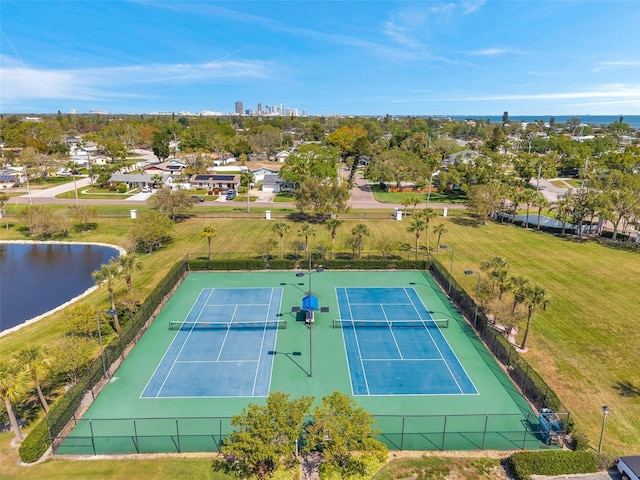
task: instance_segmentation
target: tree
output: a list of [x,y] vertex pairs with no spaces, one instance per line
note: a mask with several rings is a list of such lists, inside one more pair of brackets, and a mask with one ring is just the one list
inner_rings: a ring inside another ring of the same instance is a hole
[[141,271],[144,267],[138,256],[134,253],[118,256],[117,262],[121,270],[122,275],[125,277],[126,284],[130,295],[132,294],[132,276],[134,271]]
[[17,362],[22,366],[35,387],[39,399],[45,411],[49,413],[49,406],[41,388],[42,382],[47,376],[51,369],[51,361],[39,347],[28,347],[19,351],[16,357]]
[[304,249],[308,254],[310,256],[309,242],[309,238],[316,236],[316,231],[310,224],[306,223],[300,227],[298,231],[298,236],[304,237]]
[[166,216],[154,210],[150,210],[139,214],[136,219],[133,220],[129,235],[134,242],[148,253],[152,253],[154,248],[162,246],[163,242],[170,238],[169,233],[175,228],[175,224]]
[[499,185],[476,185],[471,187],[470,186],[467,196],[467,208],[471,214],[482,220],[483,224],[486,225],[489,217],[493,215],[495,211],[499,209],[502,197]]
[[530,286],[524,290],[524,303],[527,308],[527,323],[521,346],[521,350],[526,350],[527,341],[529,335],[531,322],[534,311],[541,309],[545,310],[551,302],[546,296],[545,291],[541,286]]
[[149,208],[168,215],[174,222],[178,214],[186,212],[189,208],[193,206],[194,201],[186,190],[179,190],[173,191],[169,189],[160,189],[155,195],[150,197],[148,201]]
[[412,197],[405,197],[401,199],[400,203],[403,207],[404,211],[403,210],[403,214],[406,218],[407,214],[407,207],[412,204]]
[[375,243],[377,249],[385,261],[388,260],[392,252],[398,248],[398,242],[394,239],[390,237],[383,237],[378,239]]
[[217,231],[215,227],[211,226],[204,226],[200,233],[200,238],[206,238],[208,243],[208,264],[210,264],[211,254],[211,240],[217,236]]
[[526,209],[526,214],[524,228],[529,228],[529,218],[530,208],[535,202],[537,198],[537,195],[535,191],[530,189],[525,189],[522,193],[522,199],[526,204],[527,208]]
[[80,376],[86,369],[92,359],[92,355],[95,350],[95,343],[91,339],[72,335],[64,335],[57,338],[52,345],[51,352],[53,359],[52,363],[58,372],[66,375],[70,385],[72,386],[76,384]]
[[439,223],[433,227],[433,233],[437,234],[437,244],[436,249],[437,249],[436,253],[440,253],[439,250],[440,246],[441,236],[448,231],[446,228],[445,224],[441,223]]
[[247,203],[247,212],[251,211],[250,210],[250,194],[249,196],[251,185],[254,181],[254,174],[249,171],[242,171],[240,177],[240,184],[246,189]]
[[337,168],[338,158],[336,150],[334,148],[313,144],[299,147],[298,152],[290,155],[287,159],[284,166],[280,169],[279,175],[282,180],[297,185],[301,184],[306,179],[312,177],[319,180],[334,179],[337,177]]
[[74,205],[69,207],[70,216],[76,221],[76,228],[82,228],[83,231],[89,231],[89,223],[92,218],[96,216],[96,209],[89,205]]
[[529,280],[524,277],[520,276],[511,276],[508,280],[508,288],[513,295],[512,313],[515,313],[517,308],[519,304],[523,303],[526,297],[526,291],[529,286]]
[[411,221],[409,226],[408,231],[415,234],[415,260],[418,260],[419,241],[422,231],[428,228],[427,224],[422,214],[411,217]]
[[434,209],[430,208],[426,208],[422,213],[423,217],[426,224],[425,229],[426,245],[427,257],[431,256],[430,255],[429,233],[429,229],[430,221],[437,216],[437,214]]
[[509,114],[506,110],[503,114],[502,118],[502,122],[503,124],[507,124],[509,121]]
[[259,256],[267,263],[267,268],[269,268],[269,261],[272,257],[271,253],[276,246],[277,242],[271,238],[267,238],[260,241],[255,245],[254,249]]
[[495,287],[498,286],[499,290],[499,299],[501,299],[503,292],[507,290],[509,278],[508,275],[508,262],[500,257],[495,257],[489,261],[482,261],[479,268],[483,271],[488,271],[492,282],[491,294],[495,293]]
[[170,137],[167,133],[163,132],[153,132],[152,152],[162,161],[168,158],[170,154],[169,141],[170,143]]
[[68,231],[66,219],[61,216],[59,212],[54,211],[49,205],[29,205],[20,211],[18,215],[22,222],[29,232],[29,236],[44,239],[46,239],[57,236],[67,236]]
[[76,204],[78,204],[78,192],[76,182],[76,172],[77,166],[75,162],[75,161],[70,160],[65,163],[65,168],[71,172],[72,177],[74,185],[74,189],[75,197]]
[[[356,472],[362,475],[366,474],[366,466],[369,461],[374,460],[384,463],[387,453],[387,447],[375,438],[380,432],[374,428],[375,419],[361,407],[357,406],[355,400],[343,393],[337,391],[332,394],[324,397],[321,402],[312,412],[313,421],[307,428],[307,442],[305,446],[305,451],[322,450],[325,463],[339,469],[342,474]],[[353,454],[358,451],[358,455]]]
[[336,234],[337,236],[337,229],[342,225],[343,221],[336,218],[332,218],[327,220],[325,224],[326,228],[330,231],[331,238],[332,240],[331,244],[330,259],[333,260],[333,256]]
[[284,256],[284,241],[283,239],[285,234],[290,230],[290,226],[283,222],[276,222],[272,227],[272,231],[277,234],[279,238],[280,248],[280,258],[282,259]]
[[273,392],[268,395],[265,406],[250,403],[240,414],[233,417],[230,424],[236,428],[228,437],[221,449],[225,462],[222,468],[233,472],[241,478],[248,478],[253,475],[259,478],[267,478],[283,463],[288,465],[295,464],[296,441],[303,435],[303,422],[314,399],[307,396],[297,399],[289,400],[289,395],[281,392]]
[[328,180],[322,180],[312,177],[304,180],[294,192],[294,195],[296,207],[301,213],[305,213],[310,210],[323,221],[329,214],[343,213],[348,210],[347,203],[349,196],[348,185],[344,182],[341,183],[334,179]]
[[542,221],[541,217],[542,215],[542,210],[549,207],[550,203],[543,194],[537,193],[534,204],[538,207],[538,220],[536,229],[539,231],[541,229]]
[[13,404],[21,400],[28,390],[28,385],[29,379],[26,371],[15,362],[0,361],[0,397],[4,401],[5,407],[9,417],[11,427],[15,436],[18,440],[22,441],[23,437],[14,411]]
[[95,282],[98,287],[106,283],[110,299],[111,308],[114,313],[113,318],[116,335],[120,335],[121,327],[118,318],[118,314],[115,306],[114,287],[114,283],[121,275],[122,271],[117,261],[112,258],[108,264],[103,264],[100,269],[93,272],[92,276]]
[[362,257],[362,242],[364,236],[369,236],[370,232],[368,228],[365,224],[357,224],[352,230],[352,234],[354,238],[357,238],[358,243],[358,258],[361,259]]

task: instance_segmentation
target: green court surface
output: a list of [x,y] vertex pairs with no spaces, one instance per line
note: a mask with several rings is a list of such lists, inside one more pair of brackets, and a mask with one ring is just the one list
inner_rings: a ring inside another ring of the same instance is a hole
[[[169,321],[181,321],[187,318],[204,289],[234,289],[264,287],[283,290],[278,319],[287,321],[287,329],[277,329],[275,350],[268,352],[274,358],[269,391],[284,391],[294,398],[306,395],[314,396],[317,401],[336,390],[352,395],[352,388],[342,328],[332,328],[333,320],[340,317],[336,288],[405,288],[414,289],[433,319],[450,319],[448,327],[440,330],[477,391],[471,394],[356,395],[356,402],[377,418],[382,440],[392,449],[427,450],[450,450],[539,448],[544,445],[537,434],[537,418],[530,407],[428,273],[415,271],[312,272],[312,294],[317,297],[320,307],[329,307],[329,312],[316,312],[312,331],[291,308],[299,306],[308,289],[308,271],[303,277],[296,277],[296,272],[190,273],[171,298],[82,418],[78,420],[69,435],[56,441],[56,454],[112,454],[117,453],[215,451],[231,429],[230,417],[241,412],[250,402],[263,403],[266,397],[214,396],[183,398],[168,397],[144,398],[142,394],[178,333],[168,328]],[[203,380],[185,379],[187,383]]]

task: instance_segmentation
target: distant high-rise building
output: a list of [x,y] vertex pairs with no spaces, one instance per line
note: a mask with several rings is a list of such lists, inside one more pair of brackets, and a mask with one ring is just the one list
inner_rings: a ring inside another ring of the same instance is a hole
[[258,103],[257,106],[257,112],[258,114],[262,114],[262,107],[261,103]]
[[243,113],[243,105],[242,101],[236,101],[235,104],[235,113],[238,114],[242,115]]

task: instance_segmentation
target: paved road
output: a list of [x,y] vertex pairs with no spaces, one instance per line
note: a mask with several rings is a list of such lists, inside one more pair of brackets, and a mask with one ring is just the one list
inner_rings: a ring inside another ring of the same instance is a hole
[[[392,213],[395,208],[403,208],[401,204],[382,203],[375,200],[368,182],[358,173],[355,179],[355,185],[351,192],[351,198],[347,204],[353,209],[385,209]],[[77,200],[54,198],[59,194],[74,190],[74,182],[70,182],[46,189],[38,190],[32,190],[31,195],[27,193],[10,199],[7,203],[30,204],[75,204]],[[83,199],[81,191],[78,196],[77,203],[87,205],[112,205],[141,206],[146,205],[149,194],[138,194],[125,199]],[[250,203],[251,207],[266,208],[296,208],[292,202],[274,202],[264,196],[257,201]],[[465,208],[459,204],[430,203],[430,207],[437,209],[447,208],[452,209]],[[198,203],[194,206],[210,206],[215,203],[220,204],[229,203],[222,195],[215,201],[208,201],[204,195],[205,202]],[[88,177],[78,177],[75,182],[78,190],[91,184]],[[233,206],[240,206],[243,202],[233,202]]]
[[531,476],[532,480],[622,480],[621,474],[616,471],[612,471],[608,472],[601,472],[590,474],[561,475],[559,476],[549,476],[533,475]]

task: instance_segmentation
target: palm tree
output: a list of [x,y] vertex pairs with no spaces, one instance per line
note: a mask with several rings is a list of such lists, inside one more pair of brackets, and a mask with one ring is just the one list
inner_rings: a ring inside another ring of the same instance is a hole
[[43,393],[41,387],[42,380],[44,380],[48,374],[51,368],[51,360],[45,356],[40,348],[36,347],[28,347],[18,351],[17,358],[18,363],[22,365],[33,383],[35,387],[40,401],[46,413],[49,413],[49,406]]
[[71,160],[65,163],[65,168],[71,171],[74,187],[76,206],[78,203],[78,194],[76,182],[76,170],[77,166],[75,162]]
[[290,226],[283,222],[277,222],[272,227],[272,231],[279,236],[280,248],[280,259],[284,258],[284,245],[283,238],[286,233],[290,230]]
[[204,226],[200,233],[200,237],[202,238],[206,238],[208,242],[208,263],[210,267],[211,247],[211,239],[217,236],[217,231],[215,227],[211,226]]
[[413,212],[415,215],[415,212],[417,205],[421,203],[422,200],[420,196],[415,195],[409,198],[409,204],[413,206]]
[[352,230],[352,235],[357,238],[358,242],[359,259],[361,259],[362,249],[362,244],[363,236],[369,236],[370,232],[368,228],[365,224],[357,224]]
[[119,335],[121,330],[115,305],[113,282],[120,277],[121,273],[120,267],[116,260],[112,259],[108,264],[103,264],[100,269],[93,272],[92,276],[97,286],[100,286],[104,283],[106,283],[110,298],[111,305],[111,309],[114,313],[113,317],[114,321],[114,327],[117,335]]
[[494,293],[496,285],[499,284],[500,279],[502,279],[502,282],[506,287],[508,267],[508,262],[500,257],[495,257],[489,261],[481,262],[480,267],[482,271],[489,271],[489,276],[492,280],[492,293]]
[[247,202],[247,212],[251,211],[250,210],[250,198],[249,194],[250,192],[251,184],[254,180],[254,174],[249,171],[243,171],[240,176],[240,184],[246,188]]
[[423,230],[427,229],[427,224],[422,214],[416,215],[411,218],[411,222],[409,228],[408,226],[408,231],[415,234],[415,260],[418,260],[419,239],[421,234]]
[[407,212],[407,207],[412,204],[412,202],[411,197],[406,197],[401,199],[400,203],[404,208],[404,214],[403,214],[406,218]]
[[529,228],[529,218],[530,208],[532,204],[534,204],[537,198],[537,192],[528,189],[522,192],[522,199],[526,204],[527,208],[526,209],[526,218],[524,228]]
[[337,230],[343,222],[343,221],[336,218],[332,218],[327,220],[325,224],[327,228],[330,232],[332,240],[330,256],[330,259],[333,259],[333,253],[335,241]]
[[513,205],[513,215],[511,223],[514,224],[516,218],[517,212],[519,205],[524,202],[523,193],[519,188],[521,187],[517,187],[513,192],[511,196],[511,200]]
[[306,223],[298,229],[298,235],[304,237],[304,248],[310,256],[309,241],[309,237],[313,237],[317,234],[315,230],[310,224]]
[[514,297],[512,308],[512,314],[515,314],[517,307],[521,303],[525,300],[526,289],[528,288],[529,282],[525,277],[517,276],[511,276],[508,281],[508,288],[512,293]]
[[548,208],[550,204],[550,203],[546,198],[546,197],[538,192],[537,191],[535,202],[535,204],[538,208],[538,217],[537,228],[538,232],[541,228],[541,213],[544,208]]
[[11,427],[17,439],[21,441],[23,438],[13,407],[13,403],[21,400],[28,391],[28,383],[29,379],[27,373],[24,369],[20,369],[15,362],[2,361],[0,364],[0,397],[4,401],[6,410],[9,417]]
[[526,345],[530,329],[531,320],[534,312],[539,309],[545,310],[551,301],[546,297],[545,290],[539,286],[533,286],[525,289],[524,296],[524,303],[527,307],[527,323],[521,346],[521,350],[526,350]]
[[442,234],[447,233],[448,229],[447,231],[445,224],[441,223],[439,224],[434,226],[433,230],[433,234],[434,233],[438,235],[437,240],[437,253],[439,253],[440,243]]
[[429,234],[429,228],[430,220],[436,217],[437,214],[434,209],[430,208],[426,208],[423,212],[424,220],[426,224],[425,230],[426,232],[426,241],[427,257],[431,256],[430,255]]
[[129,294],[132,294],[132,278],[133,272],[137,270],[139,271],[143,269],[144,267],[136,254],[130,253],[132,254],[126,254],[118,257],[118,264],[120,267],[125,278],[126,283],[128,288]]

